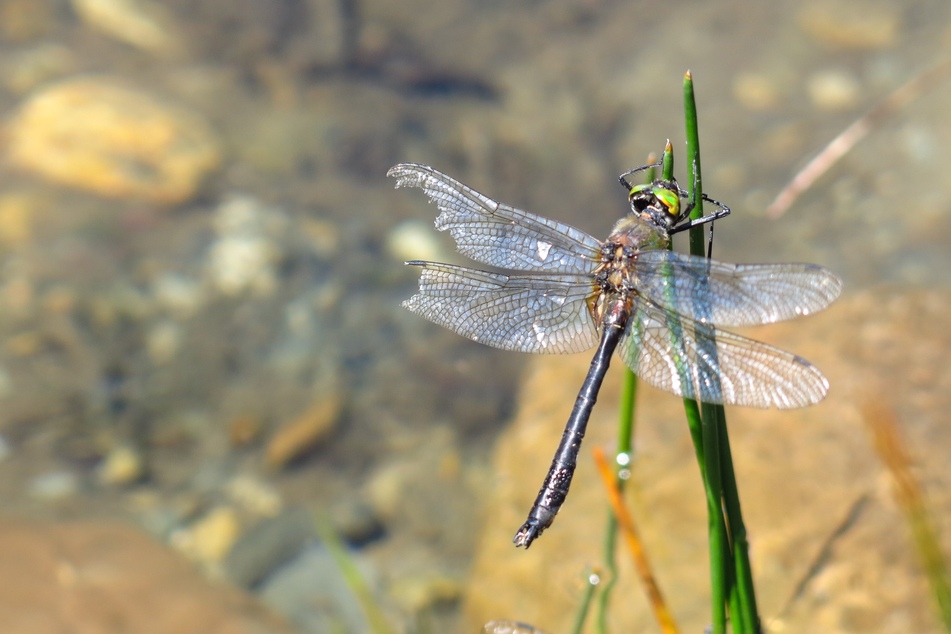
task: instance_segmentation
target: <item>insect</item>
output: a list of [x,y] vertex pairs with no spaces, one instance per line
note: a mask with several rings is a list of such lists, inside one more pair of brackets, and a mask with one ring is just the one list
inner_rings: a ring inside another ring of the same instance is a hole
[[628,191],[629,210],[603,242],[571,226],[499,203],[427,165],[406,163],[394,166],[388,173],[399,187],[419,187],[439,207],[436,229],[450,232],[461,254],[507,273],[426,261],[405,262],[420,269],[419,291],[401,305],[417,314],[480,343],[507,350],[535,353],[576,353],[598,346],[548,473],[525,523],[518,529],[513,543],[527,548],[553,521],[567,495],[586,427],[614,350],[643,381],[676,395],[705,402],[764,408],[797,408],[817,403],[827,394],[829,383],[819,370],[805,359],[761,342],[720,330],[718,326],[744,326],[771,323],[816,312],[833,302],[841,291],[841,281],[826,268],[811,264],[731,264],[668,250],[671,234],[727,215],[730,209],[704,196],[720,210],[702,219],[689,220],[690,206],[680,204],[687,195],[672,179],[632,187],[625,177],[652,166],[633,169],[618,178]]

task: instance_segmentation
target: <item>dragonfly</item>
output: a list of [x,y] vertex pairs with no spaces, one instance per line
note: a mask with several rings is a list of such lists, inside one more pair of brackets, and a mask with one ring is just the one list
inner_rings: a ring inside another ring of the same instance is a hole
[[401,304],[410,311],[470,339],[500,349],[531,353],[562,354],[596,350],[546,477],[526,521],[517,531],[513,543],[527,549],[552,523],[568,494],[585,430],[614,351],[642,381],[683,398],[716,404],[785,409],[814,405],[826,396],[830,383],[814,365],[793,353],[719,329],[772,323],[814,313],[832,303],[841,292],[842,281],[826,268],[805,263],[734,264],[668,250],[673,234],[727,215],[730,209],[703,195],[720,209],[700,219],[689,219],[692,203],[676,181],[664,179],[632,186],[625,177],[653,166],[636,167],[618,178],[627,191],[630,212],[620,219],[604,242],[572,226],[495,201],[426,164],[402,163],[387,171],[399,187],[419,187],[439,209],[435,229],[450,232],[460,253],[497,271],[419,260],[404,263],[420,269],[419,292]]

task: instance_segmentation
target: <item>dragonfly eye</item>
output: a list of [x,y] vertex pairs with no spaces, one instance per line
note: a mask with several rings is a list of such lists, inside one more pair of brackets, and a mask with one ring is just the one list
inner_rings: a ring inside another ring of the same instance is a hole
[[655,187],[653,193],[664,208],[664,211],[672,225],[679,217],[680,215],[680,197],[679,193],[663,187]]
[[680,218],[681,210],[679,191],[668,181],[655,181],[654,183],[635,186],[630,190],[629,197],[632,212],[641,216],[646,215],[656,224],[668,230],[675,226]]
[[650,207],[656,202],[656,197],[653,185],[644,184],[633,187],[629,193],[629,201],[633,212],[638,214],[642,213]]

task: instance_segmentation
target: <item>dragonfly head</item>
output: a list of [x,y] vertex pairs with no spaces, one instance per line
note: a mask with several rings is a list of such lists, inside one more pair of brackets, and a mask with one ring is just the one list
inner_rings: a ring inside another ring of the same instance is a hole
[[681,191],[675,182],[670,180],[655,180],[653,183],[633,186],[629,192],[629,200],[632,212],[646,220],[668,231],[678,224],[684,215],[681,206]]

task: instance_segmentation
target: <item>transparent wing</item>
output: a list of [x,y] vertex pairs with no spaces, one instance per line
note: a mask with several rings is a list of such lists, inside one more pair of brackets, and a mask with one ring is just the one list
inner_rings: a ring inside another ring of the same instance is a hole
[[598,339],[597,324],[589,312],[585,300],[594,291],[589,277],[566,274],[550,275],[503,275],[460,266],[429,262],[408,262],[421,268],[419,292],[401,304],[407,309],[459,334],[484,344],[507,350],[536,353],[571,353],[584,351],[595,345]]
[[710,325],[687,319],[638,297],[635,301],[626,331],[619,345],[619,353],[623,360],[641,379],[654,386],[680,396],[716,403],[751,407],[789,409],[815,404],[827,394],[829,383],[820,371],[805,359],[766,344],[717,329]]
[[729,264],[701,257],[660,250],[639,252],[635,263],[637,291],[659,305],[690,318],[723,326],[744,326],[776,322],[819,311],[836,299],[841,291],[842,283],[832,272],[818,265],[793,263],[775,264]]
[[399,164],[389,170],[387,175],[397,178],[397,187],[420,187],[441,211],[436,220],[436,228],[441,231],[448,230],[456,242],[459,252],[476,261],[505,269],[579,274],[592,271],[598,264],[600,257],[600,242],[593,237],[573,227],[496,202],[429,166],[418,164]]

